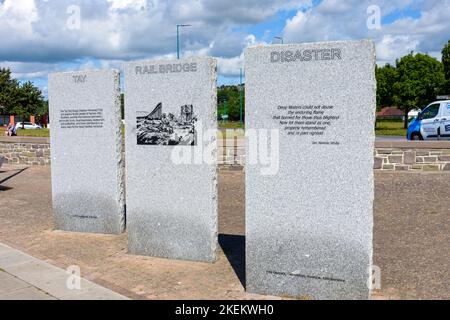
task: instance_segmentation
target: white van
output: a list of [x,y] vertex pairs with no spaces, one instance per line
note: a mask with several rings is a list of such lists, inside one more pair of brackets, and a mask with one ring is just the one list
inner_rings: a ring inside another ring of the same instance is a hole
[[410,124],[408,128],[407,137],[408,140],[450,140],[450,100],[445,100],[443,101],[437,101],[430,104],[422,111],[418,115]]

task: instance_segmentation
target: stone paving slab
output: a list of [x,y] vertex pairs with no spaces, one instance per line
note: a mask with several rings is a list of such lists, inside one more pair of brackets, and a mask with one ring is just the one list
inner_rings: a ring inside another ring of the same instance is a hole
[[9,294],[10,292],[30,287],[31,286],[27,283],[9,274],[2,270],[1,272],[0,270],[0,297],[3,295]]
[[[56,298],[41,290],[18,278],[8,273],[2,269],[0,269],[0,300],[56,300]],[[6,252],[3,247],[2,248],[4,253]]]
[[0,295],[0,300],[57,300],[56,298],[36,288],[32,287],[27,287],[21,289],[15,290],[5,294]]
[[5,284],[1,281],[0,292],[0,298],[23,299],[31,299],[50,298],[65,300],[126,300],[127,298],[108,289],[102,287],[82,278],[80,289],[71,290],[66,286],[70,275],[65,270],[61,269],[0,243],[0,268],[3,274],[0,274],[0,279],[5,278]]

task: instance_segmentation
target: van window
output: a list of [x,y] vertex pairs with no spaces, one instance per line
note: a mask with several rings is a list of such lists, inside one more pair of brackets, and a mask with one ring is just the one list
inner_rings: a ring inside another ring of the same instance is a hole
[[424,120],[428,119],[432,119],[436,117],[438,115],[440,107],[440,104],[434,104],[432,105],[431,105],[422,112],[422,119]]
[[444,106],[443,115],[448,116],[450,116],[450,103],[445,103]]

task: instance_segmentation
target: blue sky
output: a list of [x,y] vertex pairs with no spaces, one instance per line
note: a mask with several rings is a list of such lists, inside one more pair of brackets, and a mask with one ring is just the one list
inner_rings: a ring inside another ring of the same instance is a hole
[[294,43],[336,40],[371,38],[376,43],[378,64],[394,63],[396,59],[412,51],[426,52],[440,60],[440,50],[450,38],[450,0],[249,0],[245,1],[195,0],[0,0],[0,36],[2,43],[0,50],[0,67],[10,68],[21,81],[33,81],[46,94],[48,73],[60,71],[107,68],[121,68],[124,61],[157,58],[174,58],[176,53],[175,25],[179,23],[189,23],[193,26],[182,30],[182,52],[183,56],[200,55],[210,55],[218,58],[219,70],[219,84],[232,84],[238,82],[239,69],[244,66],[243,52],[247,46],[280,43],[274,36],[283,36],[285,43]]

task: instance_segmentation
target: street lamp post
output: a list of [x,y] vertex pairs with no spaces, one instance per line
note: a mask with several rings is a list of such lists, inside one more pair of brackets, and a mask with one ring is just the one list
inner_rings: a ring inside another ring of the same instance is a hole
[[180,24],[178,25],[177,26],[177,59],[180,59],[180,34],[179,29],[182,27],[188,27],[192,25],[184,24]]
[[275,36],[274,39],[277,39],[281,41],[281,44],[284,44],[284,40],[283,37],[279,36]]

